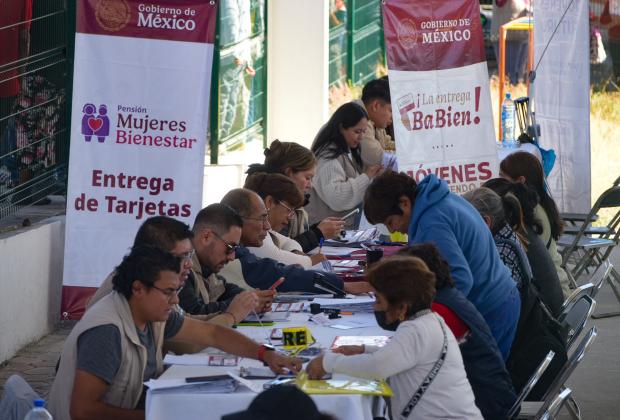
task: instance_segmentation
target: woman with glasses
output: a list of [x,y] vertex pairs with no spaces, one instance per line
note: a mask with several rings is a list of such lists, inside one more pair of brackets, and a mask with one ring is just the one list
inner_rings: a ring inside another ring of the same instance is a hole
[[[311,224],[330,216],[344,216],[352,210],[361,206],[367,187],[380,170],[381,166],[373,165],[364,170],[361,155],[360,144],[368,124],[368,116],[364,108],[352,102],[343,105],[337,109],[329,120],[319,132],[311,148],[318,160],[317,171],[310,194],[310,201],[306,207]],[[356,229],[359,223],[359,218],[350,218],[345,221],[345,229]]]
[[[309,204],[309,192],[312,186],[312,181],[316,174],[317,161],[312,151],[295,142],[282,142],[275,139],[264,152],[265,157],[264,164],[251,164],[247,172],[249,176],[257,172],[274,173],[279,173],[289,177],[304,194],[304,206]],[[337,217],[327,217],[322,220],[310,225],[308,219],[308,214],[304,208],[298,208],[288,224],[279,232],[295,240],[301,245],[303,252],[307,252],[319,246],[321,239],[331,239],[336,237],[344,227],[344,221]]]
[[291,179],[281,174],[265,173],[258,172],[247,177],[244,187],[255,192],[263,199],[267,212],[270,229],[261,247],[249,247],[250,251],[257,256],[263,258],[271,258],[286,265],[297,264],[305,268],[309,268],[317,263],[325,260],[325,256],[320,253],[311,257],[304,254],[302,248],[298,242],[279,233],[283,229],[284,229],[295,216],[295,210],[303,205],[303,195]]

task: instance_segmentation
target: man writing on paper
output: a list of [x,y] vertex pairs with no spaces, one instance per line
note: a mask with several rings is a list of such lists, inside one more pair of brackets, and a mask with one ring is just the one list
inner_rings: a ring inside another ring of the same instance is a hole
[[301,366],[300,361],[275,352],[272,348],[260,345],[232,329],[186,317],[173,309],[178,302],[180,259],[155,247],[135,247],[116,269],[113,284],[114,291],[108,294],[90,308],[68,336],[63,349],[59,369],[50,392],[50,410],[56,420],[144,419],[143,403],[145,395],[142,382],[158,376],[162,371],[162,340],[186,342],[205,347],[214,347],[235,355],[263,360],[273,371],[282,372],[287,369],[297,372]]
[[[225,204],[216,203],[208,206],[198,213],[194,222],[192,242],[195,250],[195,254],[192,259],[192,266],[183,290],[179,294],[180,305],[182,309],[191,314],[207,314],[227,311],[236,323],[244,319],[247,313],[228,310],[230,304],[239,298],[244,299],[249,292],[235,284],[227,282],[218,272],[234,259],[242,234],[243,220],[235,211]],[[263,312],[271,309],[271,303],[276,292],[272,290],[256,290],[252,292],[258,296],[259,302],[255,310],[259,312]]]
[[[194,259],[194,251],[192,241],[194,235],[187,225],[175,219],[164,216],[155,216],[146,220],[139,229],[134,240],[134,247],[143,246],[152,246],[171,253],[175,257],[182,258],[182,264],[180,274],[181,282],[186,284],[191,271]],[[242,319],[256,307],[252,304],[253,298],[251,291],[245,292],[237,287],[237,293],[229,293],[217,306],[212,306],[201,312],[195,312],[201,315],[208,315],[200,319],[206,319],[224,326],[231,326],[235,324],[237,319]],[[87,310],[102,298],[113,290],[112,280],[116,272],[111,272],[87,304]]]
[[259,195],[248,189],[239,188],[229,191],[220,202],[233,208],[244,220],[239,247],[236,252],[236,259],[224,267],[219,273],[229,282],[233,282],[243,287],[252,287],[260,289],[268,289],[279,277],[285,277],[286,281],[278,287],[278,291],[294,291],[324,293],[324,291],[314,287],[317,275],[339,290],[343,290],[349,293],[364,293],[371,290],[367,282],[355,282],[345,283],[333,273],[323,273],[323,276],[312,270],[306,270],[295,265],[285,265],[269,258],[260,258],[251,253],[246,247],[260,247],[264,240],[270,228],[268,212],[263,201]]

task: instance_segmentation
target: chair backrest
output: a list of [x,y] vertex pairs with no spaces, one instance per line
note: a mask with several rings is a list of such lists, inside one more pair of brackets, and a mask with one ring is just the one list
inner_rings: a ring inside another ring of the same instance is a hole
[[597,326],[593,326],[581,341],[576,349],[570,357],[563,368],[548,389],[543,399],[545,402],[548,398],[552,398],[557,394],[579,364],[583,359],[588,349],[598,334]]
[[572,291],[568,298],[564,302],[561,307],[560,314],[558,314],[558,319],[561,314],[566,312],[568,308],[569,308],[582,296],[587,294],[591,296],[595,287],[595,285],[591,282],[586,283],[586,284],[579,286]]
[[610,275],[613,268],[613,264],[606,258],[599,266],[595,271],[592,276],[590,280],[594,287],[590,291],[590,297],[595,298],[604,283],[606,278]]
[[588,318],[590,317],[596,305],[596,301],[589,296],[594,285],[590,285],[586,290],[567,306],[565,310],[558,316],[558,322],[564,327],[567,332],[567,341],[566,346],[568,352],[585,326]]
[[[562,267],[566,265],[571,255],[578,246],[580,240],[586,235],[586,231],[592,222],[598,218],[598,213],[601,208],[619,208],[619,210],[612,218],[609,225],[610,231],[604,237],[611,240],[614,233],[617,240],[618,232],[613,228],[617,226],[620,219],[620,186],[613,186],[601,194],[584,220],[579,231],[572,238],[572,243],[568,244],[561,252],[562,256]],[[611,252],[611,247],[609,247],[607,254]],[[609,255],[605,255],[605,259]]]
[[595,207],[598,203],[598,207],[601,208],[620,207],[620,186],[613,186],[601,194],[601,195],[595,204]]
[[542,420],[550,420],[554,419],[558,416],[559,412],[563,406],[570,396],[572,392],[570,388],[565,388],[549,403],[548,407],[543,407],[547,404],[543,404],[536,417]]
[[507,414],[508,418],[512,418],[516,416],[520,408],[521,404],[533,388],[544,373],[554,358],[555,354],[553,351],[549,351],[549,352],[542,361],[534,373],[530,378],[521,391],[518,396],[517,399]]

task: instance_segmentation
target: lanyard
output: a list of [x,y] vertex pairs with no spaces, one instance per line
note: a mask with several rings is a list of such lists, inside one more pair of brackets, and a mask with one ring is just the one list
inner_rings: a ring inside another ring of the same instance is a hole
[[401,417],[407,418],[411,413],[427,390],[439,372],[445,360],[447,354],[448,344],[447,336],[445,328],[442,322],[438,319],[437,319],[442,329],[443,335],[443,344],[440,356],[431,369],[409,401],[401,413]]

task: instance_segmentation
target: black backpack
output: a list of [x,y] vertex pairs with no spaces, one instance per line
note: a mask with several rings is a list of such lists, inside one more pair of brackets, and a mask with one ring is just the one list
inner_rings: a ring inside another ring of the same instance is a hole
[[519,320],[516,334],[506,366],[511,377],[516,393],[520,392],[550,350],[554,351],[555,355],[549,366],[536,385],[525,399],[534,401],[542,399],[555,378],[567,361],[566,338],[566,331],[551,314],[542,301],[535,286],[531,283],[522,295],[521,314]]

